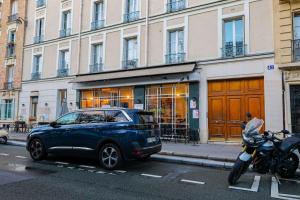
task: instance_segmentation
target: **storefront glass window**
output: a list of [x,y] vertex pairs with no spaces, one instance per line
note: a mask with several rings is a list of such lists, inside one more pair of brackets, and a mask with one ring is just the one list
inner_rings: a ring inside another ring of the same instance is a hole
[[133,108],[133,88],[129,87],[125,87],[127,88],[106,88],[102,89],[86,90],[81,91],[81,108],[101,108],[118,107],[129,108]]

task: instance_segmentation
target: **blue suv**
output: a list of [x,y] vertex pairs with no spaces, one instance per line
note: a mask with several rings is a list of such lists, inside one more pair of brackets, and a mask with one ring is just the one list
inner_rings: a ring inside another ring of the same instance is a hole
[[94,155],[99,161],[104,168],[111,170],[119,168],[124,160],[141,159],[145,159],[156,153],[161,151],[160,131],[158,125],[154,119],[153,113],[145,111],[133,109],[100,109],[98,110],[91,110],[71,112],[61,117],[49,125],[36,128],[31,131],[27,139],[27,148],[33,160],[37,161],[46,158],[47,154],[66,153],[83,156]]

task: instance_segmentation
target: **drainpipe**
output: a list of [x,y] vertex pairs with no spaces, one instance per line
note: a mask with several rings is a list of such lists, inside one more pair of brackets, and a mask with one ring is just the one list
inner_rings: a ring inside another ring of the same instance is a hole
[[76,74],[77,76],[80,72],[80,64],[81,60],[80,55],[81,57],[81,40],[82,26],[82,22],[83,6],[83,0],[81,0],[80,3],[80,11],[79,26],[78,44],[78,50],[77,65],[77,70]]
[[149,36],[149,26],[148,28],[149,24],[149,0],[146,0],[146,30],[145,45],[145,65],[148,66],[148,48],[149,38],[148,40]]
[[285,90],[286,92],[285,87],[285,85],[284,78],[285,80],[284,71],[280,72],[282,73],[282,100],[283,106],[282,110],[283,114],[283,130],[286,130],[286,117],[285,110],[286,112],[285,105]]

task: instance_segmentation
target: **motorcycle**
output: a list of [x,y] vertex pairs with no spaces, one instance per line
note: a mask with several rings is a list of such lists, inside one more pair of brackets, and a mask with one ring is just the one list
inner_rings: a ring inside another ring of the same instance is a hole
[[[295,174],[299,165],[299,159],[295,151],[300,151],[300,138],[292,134],[285,130],[275,133],[276,132],[267,131],[261,136],[260,131],[265,121],[255,118],[243,125],[244,129],[242,133],[243,139],[243,150],[239,155],[228,177],[228,183],[231,185],[235,185],[239,179],[248,169],[251,163],[254,171],[261,174],[265,174],[270,172],[273,174],[279,175],[283,178],[292,178]],[[279,133],[284,135],[283,139],[278,137]]]
[[8,132],[4,129],[0,129],[0,144],[6,144],[8,139]]

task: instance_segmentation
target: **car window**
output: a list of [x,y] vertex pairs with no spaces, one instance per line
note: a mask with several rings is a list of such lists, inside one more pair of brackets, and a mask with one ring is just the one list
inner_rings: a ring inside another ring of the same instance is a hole
[[139,119],[139,123],[142,124],[151,124],[155,123],[155,119],[153,113],[149,112],[141,112],[137,113]]
[[79,120],[81,124],[90,123],[100,123],[105,122],[105,115],[104,111],[90,111],[88,112],[83,112],[80,117],[80,120]]
[[67,114],[63,116],[56,121],[58,123],[56,124],[62,125],[66,125],[79,123],[78,122],[79,113],[70,113],[68,114]]
[[116,110],[112,111],[106,111],[106,121],[109,122],[127,122],[128,120],[125,115],[124,115],[122,111],[119,111]]

